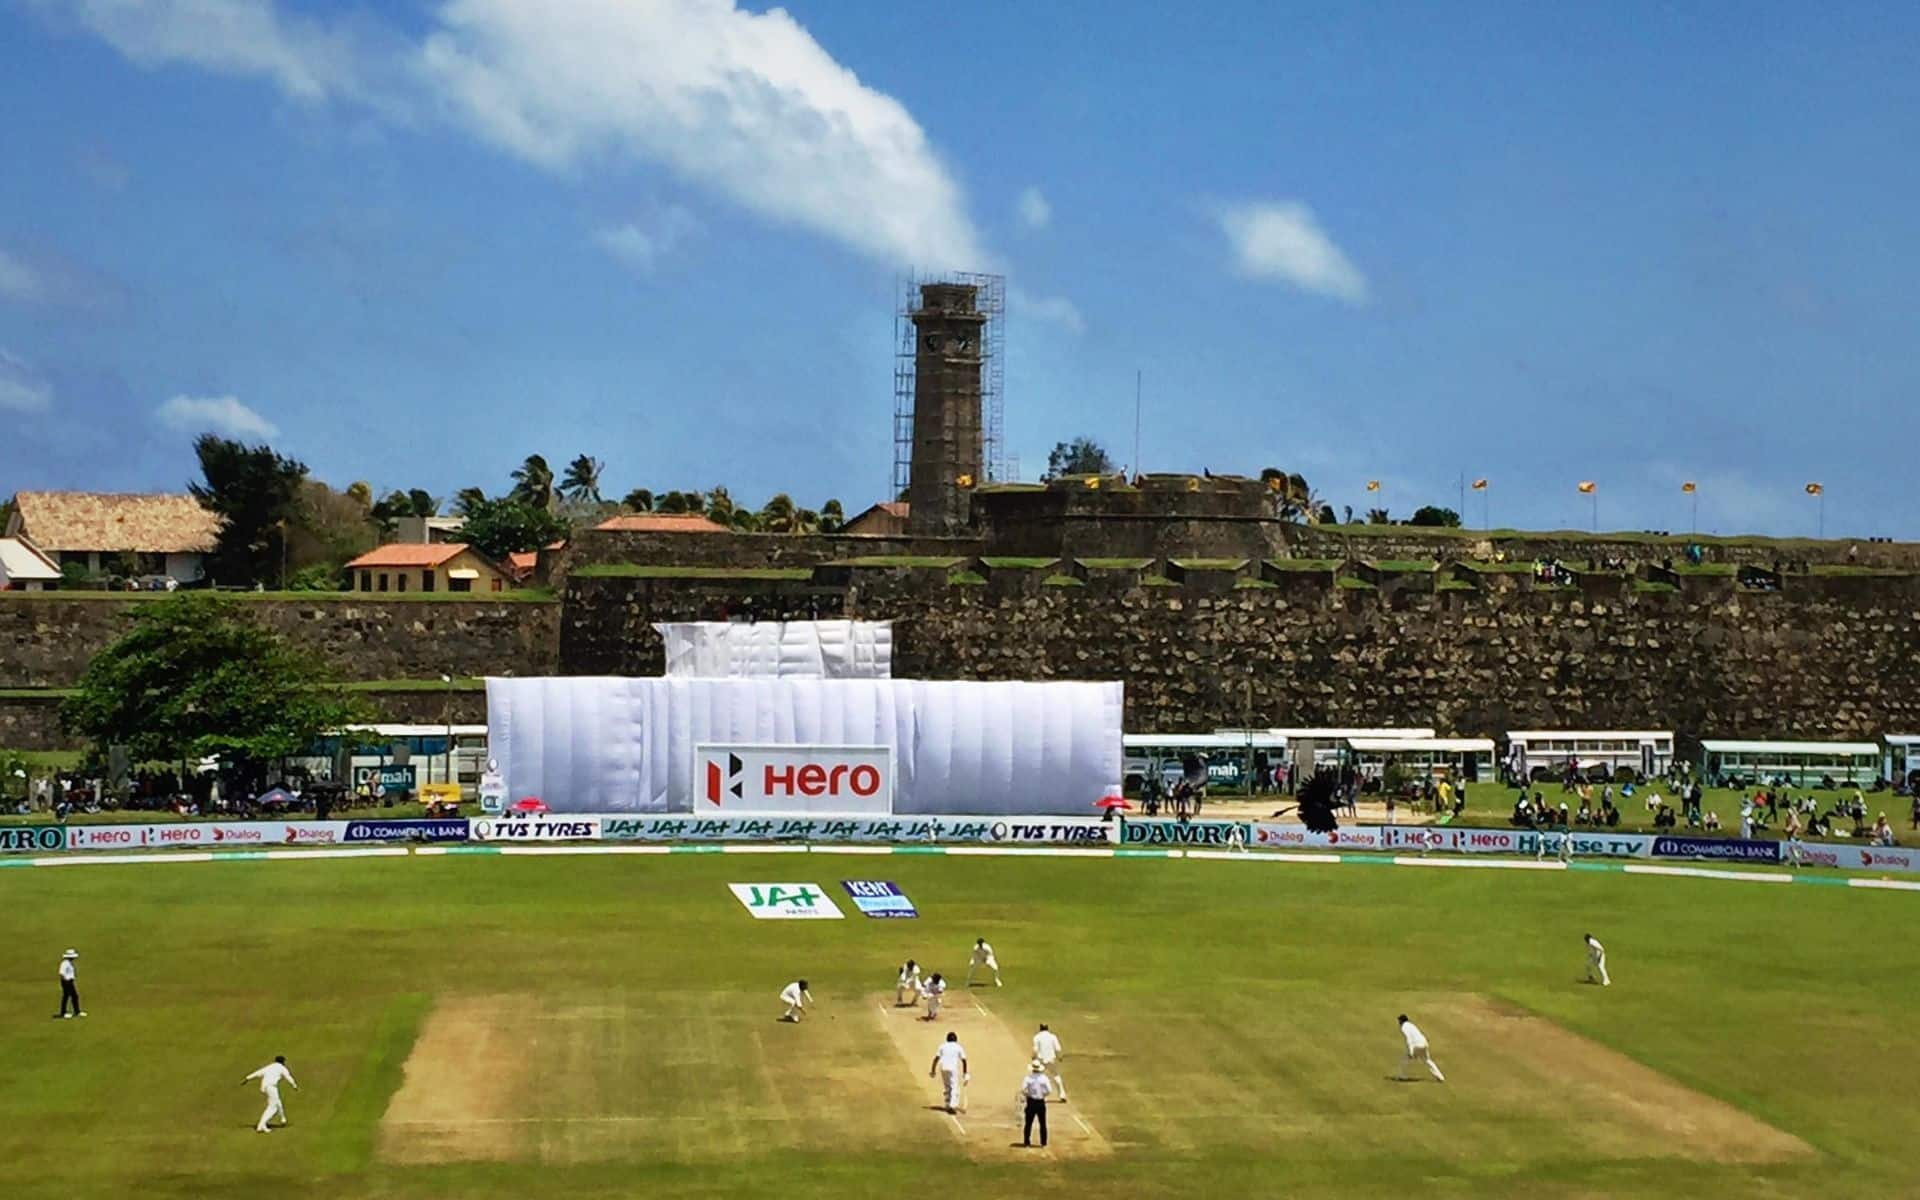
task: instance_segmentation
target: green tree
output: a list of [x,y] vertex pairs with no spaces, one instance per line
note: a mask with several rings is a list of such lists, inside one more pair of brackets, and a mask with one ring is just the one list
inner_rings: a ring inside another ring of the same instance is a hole
[[1267,467],[1260,472],[1260,479],[1266,487],[1274,514],[1282,519],[1300,520],[1305,514],[1311,491],[1305,478],[1298,474],[1290,474],[1276,467]]
[[600,480],[605,462],[582,453],[570,462],[558,490],[560,495],[575,501],[590,501],[597,504],[601,501]]
[[452,535],[453,539],[467,543],[482,555],[495,562],[501,562],[511,553],[534,551],[567,537],[570,531],[567,523],[545,508],[510,497],[496,500],[483,500],[468,510],[463,528]]
[[91,660],[74,695],[62,704],[62,722],[69,731],[88,738],[103,756],[109,745],[125,745],[134,762],[175,762],[216,755],[233,765],[244,780],[257,781],[267,762],[306,751],[323,732],[370,719],[362,704],[337,689],[323,664],[250,619],[238,601],[208,593],[183,593],[134,607],[131,629]]
[[655,511],[664,514],[683,514],[702,511],[704,507],[704,498],[698,493],[685,493],[675,489],[664,493],[656,503]]
[[1457,528],[1461,525],[1461,516],[1452,509],[1428,505],[1421,507],[1409,519],[1407,523],[1413,526]]
[[828,499],[820,510],[819,531],[823,533],[836,533],[844,529],[846,519],[842,503],[838,498]]
[[1048,458],[1047,479],[1076,475],[1109,475],[1114,473],[1115,467],[1109,455],[1099,444],[1087,437],[1081,436],[1069,442],[1057,443]]
[[761,527],[761,520],[753,510],[743,507],[734,507],[729,512],[725,522],[737,532],[757,532]]
[[733,524],[733,514],[738,507],[732,500],[726,486],[716,485],[707,493],[705,511],[707,516],[718,524],[729,525]]
[[223,520],[209,565],[209,575],[219,583],[247,586],[279,578],[286,551],[287,526],[299,517],[297,498],[308,471],[304,464],[277,454],[268,445],[250,446],[209,433],[198,437],[194,444],[204,482],[189,484],[189,490],[200,504]]
[[622,503],[630,511],[636,513],[648,513],[654,510],[655,498],[652,492],[645,488],[635,488],[624,496]]
[[368,507],[350,492],[337,492],[321,481],[309,479],[301,486],[297,518],[290,527],[287,560],[289,587],[300,591],[300,580],[313,581],[336,571],[344,562],[372,548],[377,542],[379,532]]
[[759,516],[759,524],[762,529],[774,533],[788,533],[797,532],[795,527],[797,512],[796,506],[789,495],[783,492],[771,497],[761,510]]
[[554,498],[554,475],[544,457],[538,454],[531,454],[524,460],[522,466],[511,473],[514,484],[511,494],[512,499],[533,507],[551,510]]
[[477,505],[485,502],[487,498],[482,488],[470,486],[461,489],[457,492],[453,504],[453,512],[458,515],[465,516]]
[[1367,511],[1366,518],[1366,523],[1372,525],[1385,525],[1392,524],[1388,510],[1384,508],[1374,508]]
[[421,488],[412,488],[406,493],[409,507],[407,515],[419,518],[439,516],[440,500]]

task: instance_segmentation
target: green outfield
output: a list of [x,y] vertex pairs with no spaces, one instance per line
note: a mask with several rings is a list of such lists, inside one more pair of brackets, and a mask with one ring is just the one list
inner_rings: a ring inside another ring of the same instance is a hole
[[[715,854],[665,857],[460,857],[0,870],[0,1193],[11,1197],[864,1196],[928,1190],[960,1196],[1439,1195],[1521,1197],[1913,1195],[1920,1173],[1909,1142],[1920,1116],[1911,1034],[1920,895],[1595,873],[1370,868],[1249,861]],[[1012,1082],[1040,1020],[1061,1034],[1071,1103],[1053,1106],[1053,1150],[1014,1150]],[[906,956],[958,976],[974,936],[997,946],[1007,986],[954,992],[949,1014],[931,1027],[890,1006],[893,970]],[[754,921],[726,883],[808,881],[835,895],[842,921]],[[936,1110],[926,1062],[948,1027],[970,1045],[977,1080],[957,1121]],[[286,1131],[254,1134],[261,1096],[241,1077],[283,1052],[297,1079]],[[897,881],[922,912],[918,920],[863,919],[838,886],[848,877]],[[1394,1083],[1402,1010],[1424,1025],[1448,1083]],[[86,1020],[53,1021],[59,952],[77,945]],[[1580,935],[1590,929],[1608,943],[1614,987],[1583,986]],[[804,1024],[778,1024],[780,986],[804,974],[820,1004]]]

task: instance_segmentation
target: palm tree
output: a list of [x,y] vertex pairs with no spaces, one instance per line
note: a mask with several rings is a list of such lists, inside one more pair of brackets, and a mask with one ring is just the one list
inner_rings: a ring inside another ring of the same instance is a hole
[[820,512],[819,530],[823,533],[835,533],[844,528],[846,519],[841,501],[836,498],[827,500]]
[[766,504],[760,512],[761,526],[767,531],[777,533],[795,533],[796,508],[790,496],[785,493],[776,493]]
[[697,511],[699,506],[693,504],[687,494],[675,489],[665,493],[660,497],[654,510],[663,514],[682,514]]
[[531,453],[511,476],[515,484],[511,497],[527,505],[543,509],[551,509],[554,497],[553,489],[554,477],[550,467],[542,455]]
[[716,485],[706,497],[706,515],[718,524],[731,525],[737,507],[731,499],[729,492],[724,486]]
[[461,489],[456,494],[452,506],[455,513],[463,516],[469,514],[486,501],[484,490],[478,487],[469,486]]
[[730,518],[727,523],[736,531],[745,532],[756,532],[760,526],[760,520],[752,510],[742,507],[735,507],[730,510]]
[[558,490],[562,496],[577,501],[601,502],[600,477],[604,468],[604,462],[585,454],[580,454],[570,462]]
[[1372,525],[1386,525],[1392,523],[1387,508],[1374,508],[1368,510],[1366,516],[1366,523]]
[[630,491],[623,499],[623,504],[629,511],[637,513],[648,513],[653,511],[655,500],[653,493],[649,490],[644,488],[637,488]]
[[798,509],[795,515],[793,532],[804,534],[815,534],[821,532],[822,518],[820,513],[810,509]]

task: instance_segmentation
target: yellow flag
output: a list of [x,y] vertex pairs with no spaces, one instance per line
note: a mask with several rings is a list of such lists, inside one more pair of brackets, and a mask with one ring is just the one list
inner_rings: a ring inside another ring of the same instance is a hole
[[1480,478],[1473,481],[1471,486],[1473,490],[1486,490],[1490,484],[1488,478]]
[[1824,489],[1823,484],[1816,482],[1810,482],[1804,486],[1807,494],[1817,496],[1823,494]]
[[1377,492],[1381,489],[1381,484],[1379,480],[1369,480],[1366,485],[1367,492]]
[[1577,490],[1583,494],[1591,494],[1597,491],[1597,484],[1593,481],[1581,481],[1577,486]]
[[1696,482],[1691,481],[1684,481],[1681,486],[1681,491],[1685,494],[1694,494],[1697,490]]

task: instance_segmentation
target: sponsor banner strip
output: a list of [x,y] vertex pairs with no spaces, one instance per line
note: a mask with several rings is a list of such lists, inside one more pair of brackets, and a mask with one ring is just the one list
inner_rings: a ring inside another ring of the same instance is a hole
[[584,845],[509,845],[465,849],[449,848],[446,853],[486,853],[521,856],[573,856],[659,854],[671,853],[680,848],[667,846],[606,846]]
[[952,846],[944,849],[946,854],[955,856],[1063,857],[1111,858],[1116,856],[1116,851],[1109,849],[1089,849],[1046,847],[983,846]]

